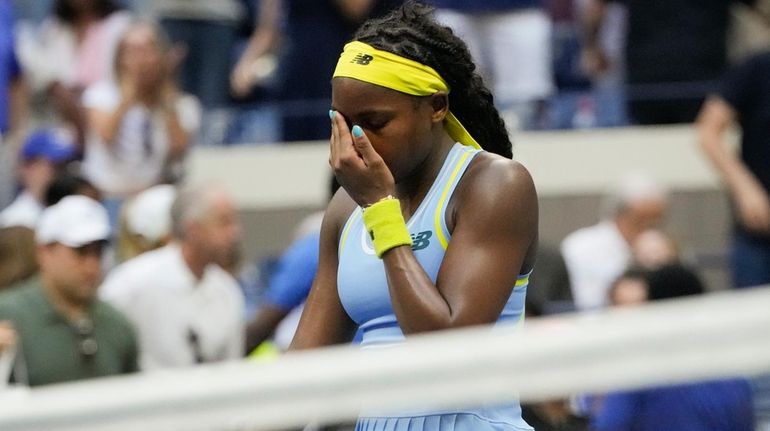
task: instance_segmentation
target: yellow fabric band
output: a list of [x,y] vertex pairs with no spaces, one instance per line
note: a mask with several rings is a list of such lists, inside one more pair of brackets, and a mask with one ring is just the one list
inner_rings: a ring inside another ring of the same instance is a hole
[[404,245],[412,246],[412,240],[401,212],[400,203],[398,199],[390,197],[379,201],[364,209],[363,214],[363,221],[373,243],[377,256],[381,258],[384,253],[393,248]]
[[[441,91],[449,93],[450,89],[442,77],[432,68],[417,62],[386,51],[379,50],[365,43],[357,41],[346,44],[335,69],[333,77],[346,77],[377,85],[411,95],[418,96],[429,96]],[[454,115],[449,111],[444,121],[444,128],[453,139],[461,144],[481,149],[477,142]]]

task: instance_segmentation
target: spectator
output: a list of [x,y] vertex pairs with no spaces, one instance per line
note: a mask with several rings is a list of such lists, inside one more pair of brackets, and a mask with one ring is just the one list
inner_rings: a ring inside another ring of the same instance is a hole
[[473,58],[478,59],[480,72],[490,84],[496,103],[500,108],[509,127],[527,129],[543,127],[544,102],[553,92],[551,40],[552,25],[541,0],[490,0],[482,2],[475,2],[460,0],[432,0],[437,7],[436,14],[437,20],[450,27],[467,43]]
[[132,372],[137,370],[137,347],[133,330],[124,317],[110,306],[96,299],[96,290],[101,274],[101,256],[103,244],[109,236],[109,226],[106,211],[98,202],[83,196],[70,196],[43,211],[36,231],[37,257],[40,268],[40,277],[28,281],[0,295],[0,320],[12,320],[19,339],[17,360],[24,364],[15,370],[26,370],[26,373],[15,373],[13,377],[17,383],[24,383],[34,386]]
[[115,58],[116,80],[100,82],[89,88],[84,95],[84,106],[88,108],[90,130],[83,168],[85,176],[103,192],[110,202],[108,208],[115,221],[121,200],[154,185],[176,179],[181,175],[179,164],[199,126],[200,114],[198,105],[194,98],[179,93],[174,82],[174,71],[179,58],[169,50],[169,45],[158,29],[147,23],[134,23],[123,35],[119,42]]
[[[595,77],[600,77],[609,66],[605,52],[600,45],[599,32],[607,18],[607,5],[614,1],[624,3],[628,10],[626,57],[627,90],[629,111],[632,121],[638,124],[690,123],[694,120],[706,94],[713,90],[715,82],[723,72],[726,65],[727,31],[730,5],[736,0],[722,0],[703,2],[687,0],[670,0],[663,2],[651,2],[640,0],[592,0],[594,4],[585,18],[587,31],[586,44],[586,63]],[[755,0],[740,0],[744,3],[753,3]]]
[[46,192],[44,201],[46,207],[53,205],[57,203],[66,196],[75,195],[81,195],[86,196],[97,201],[101,201],[101,193],[88,181],[79,175],[65,171],[56,176],[51,182]]
[[[714,165],[729,191],[734,207],[731,259],[730,264],[734,287],[741,288],[770,284],[770,144],[770,131],[767,126],[770,113],[770,84],[767,79],[770,68],[770,51],[753,57],[727,74],[718,93],[707,100],[698,119],[698,128],[701,146],[704,152]],[[770,376],[766,375],[753,380],[758,408],[756,412],[763,429],[770,429]],[[735,122],[739,123],[742,131],[740,156],[734,156],[725,140],[725,131]]]
[[[121,10],[113,0],[55,0],[53,7],[53,15],[42,23],[39,28],[31,29],[27,26],[22,28],[20,35],[20,57],[35,97],[33,115],[37,123],[48,124],[53,119],[58,123],[60,118],[71,129],[81,150],[86,138],[86,119],[79,102],[82,91],[89,86],[103,80],[110,79],[113,74],[112,62],[119,37],[127,27],[131,19],[130,13]],[[55,112],[50,111],[49,106],[55,107]]]
[[[247,95],[256,82],[253,70],[254,65],[278,46],[279,40],[284,39],[278,67],[278,97],[283,103],[282,140],[287,141],[299,141],[328,139],[330,131],[326,110],[331,101],[331,90],[328,81],[344,44],[351,39],[355,30],[367,17],[380,14],[400,2],[392,0],[339,0],[327,1],[305,0],[260,0],[260,20],[245,50],[233,72],[231,80],[234,94],[240,96]],[[285,23],[282,27],[280,19],[285,15]]]
[[647,302],[648,296],[647,271],[642,269],[632,268],[626,271],[612,283],[608,295],[609,304],[616,307],[622,307],[639,305]]
[[28,227],[22,226],[13,226],[9,227],[0,227],[0,291],[13,286],[19,282],[27,279],[37,273],[38,267],[35,252],[35,248],[34,231]]
[[[592,429],[598,431],[621,431],[625,430],[646,431],[670,430],[687,431],[710,431],[719,430],[742,431],[754,431],[751,390],[747,382],[742,379],[724,379],[665,386],[614,393],[606,396],[598,412],[592,419]],[[672,264],[651,272],[646,278],[650,300],[659,300],[699,294],[705,292],[696,274],[677,264]]]
[[244,10],[239,0],[154,0],[153,5],[153,13],[160,21],[162,27],[173,43],[184,47],[186,56],[181,64],[180,77],[183,90],[196,96],[207,110],[214,108],[223,108],[228,102],[228,79],[232,53],[240,20],[244,18]]
[[638,235],[632,246],[632,254],[635,263],[642,268],[649,270],[657,269],[667,264],[679,262],[679,250],[673,239],[658,229],[649,229]]
[[666,204],[664,191],[651,179],[643,176],[628,176],[605,201],[607,217],[594,226],[584,228],[572,233],[565,238],[561,246],[561,251],[568,269],[576,307],[580,310],[593,309],[606,305],[607,294],[611,284],[626,268],[632,261],[631,245],[640,233],[659,224],[664,216]]
[[146,252],[165,246],[171,241],[171,207],[177,193],[173,185],[157,185],[140,193],[129,201],[123,210],[120,231],[118,237],[119,261],[126,261]]
[[[718,93],[712,96],[704,105],[698,120],[698,125],[701,147],[727,186],[735,208],[731,265],[734,286],[741,288],[770,283],[770,145],[770,131],[767,126],[767,120],[770,113],[770,86],[766,80],[770,70],[770,52],[755,56],[727,74]],[[734,156],[725,140],[725,131],[736,122],[740,124],[742,132],[740,157]]]
[[22,188],[21,192],[11,204],[0,213],[0,226],[12,226],[19,225],[34,228],[44,205],[46,191],[57,173],[66,163],[74,158],[76,151],[74,144],[60,133],[55,132],[52,130],[44,129],[32,133],[27,139],[21,151],[19,172]]
[[232,255],[241,231],[233,201],[222,188],[211,185],[181,190],[171,208],[172,229],[174,240],[167,246],[141,255],[118,266],[109,274],[101,289],[102,297],[126,313],[138,330],[142,354],[141,367],[147,369],[189,366],[199,363],[238,359],[243,355],[244,328],[243,321],[244,303],[240,289],[235,279],[220,267],[220,262]]
[[12,5],[6,0],[0,0],[0,208],[6,206],[11,200],[13,191],[10,187],[13,183],[14,161],[15,156],[10,137],[20,130],[21,122],[25,115],[26,97],[25,86],[16,54],[14,32],[14,18]]

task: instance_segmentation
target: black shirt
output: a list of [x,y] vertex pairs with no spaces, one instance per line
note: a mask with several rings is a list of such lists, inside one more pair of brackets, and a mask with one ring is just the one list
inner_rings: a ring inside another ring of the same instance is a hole
[[725,100],[737,111],[738,118],[742,131],[741,158],[749,169],[759,180],[765,189],[770,193],[770,51],[755,56],[727,73],[722,82],[719,94]]

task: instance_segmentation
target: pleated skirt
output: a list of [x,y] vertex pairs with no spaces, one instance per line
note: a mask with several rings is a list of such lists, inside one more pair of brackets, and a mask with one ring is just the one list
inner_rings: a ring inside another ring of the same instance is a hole
[[455,413],[453,414],[441,414],[426,416],[404,417],[360,417],[357,422],[355,430],[360,431],[533,431],[523,420],[520,425],[504,422],[491,421],[470,413]]

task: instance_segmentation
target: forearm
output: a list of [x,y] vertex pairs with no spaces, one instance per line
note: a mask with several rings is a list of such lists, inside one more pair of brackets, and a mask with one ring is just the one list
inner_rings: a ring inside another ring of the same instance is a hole
[[122,126],[123,120],[131,105],[130,101],[123,99],[115,110],[105,115],[101,121],[94,121],[92,126],[95,130],[101,140],[108,146],[112,146],[116,139]]
[[242,57],[252,59],[260,57],[271,50],[277,45],[280,36],[279,25],[280,27],[281,4],[281,0],[264,0],[260,1],[259,18],[256,29],[250,38]]
[[385,252],[383,258],[392,305],[399,324],[406,335],[410,334],[450,328],[456,325],[453,316],[451,307],[417,260],[409,246],[400,246]]
[[28,93],[26,85],[22,78],[17,78],[11,82],[9,98],[10,104],[9,130],[12,134],[22,129],[24,120],[27,116],[28,106],[27,102],[28,98]]
[[164,112],[166,129],[168,134],[169,142],[169,153],[171,158],[176,158],[181,156],[186,150],[190,139],[189,135],[182,126],[175,109],[172,107],[165,107]]
[[606,11],[606,5],[604,0],[590,0],[586,6],[582,13],[581,19],[583,30],[584,45],[588,48],[593,48],[598,47],[599,39],[599,35],[605,19]]
[[757,185],[758,181],[754,175],[730,148],[728,142],[723,138],[727,127],[726,123],[713,121],[701,121],[698,126],[698,135],[701,147],[703,151],[712,164],[716,169],[724,182],[734,195],[738,193],[747,186],[750,187]]

